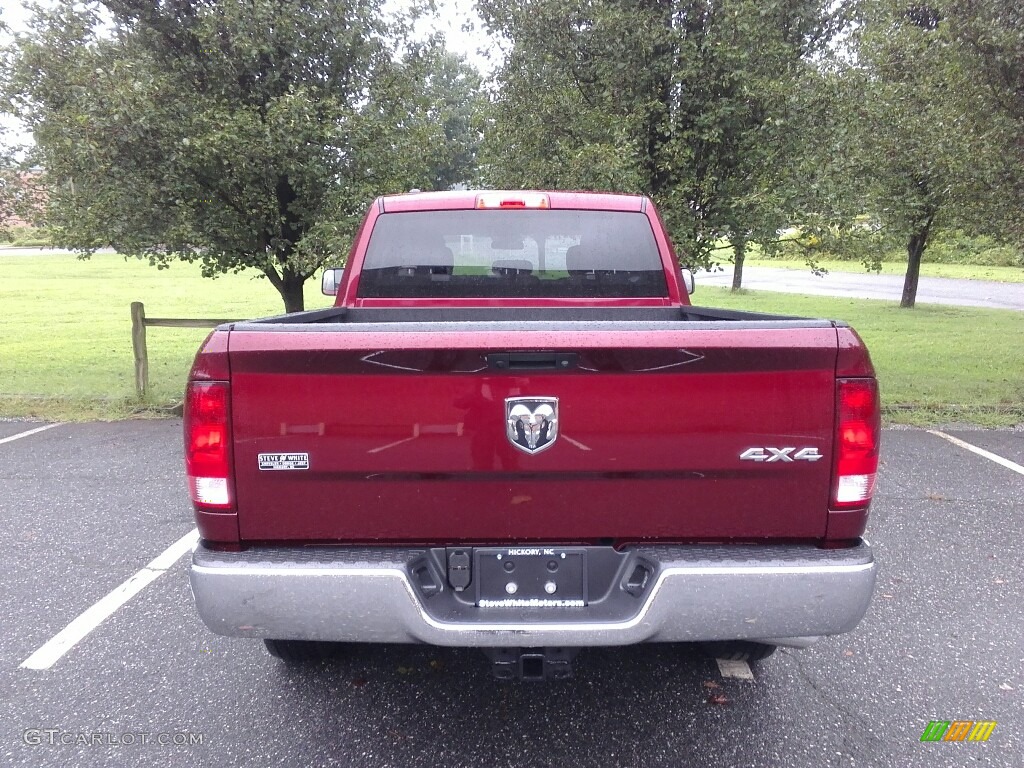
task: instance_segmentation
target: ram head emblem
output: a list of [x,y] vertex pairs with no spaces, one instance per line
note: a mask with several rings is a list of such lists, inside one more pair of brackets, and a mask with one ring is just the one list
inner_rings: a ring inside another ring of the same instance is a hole
[[547,397],[519,398],[506,398],[505,405],[507,435],[510,442],[517,448],[529,454],[535,454],[550,447],[558,436],[558,399]]

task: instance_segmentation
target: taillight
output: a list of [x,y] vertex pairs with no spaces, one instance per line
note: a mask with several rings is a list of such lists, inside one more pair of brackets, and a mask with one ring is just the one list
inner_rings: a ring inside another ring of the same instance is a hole
[[186,390],[184,414],[184,434],[186,473],[193,503],[197,508],[212,509],[229,509],[233,505],[231,484],[230,391],[228,382],[203,382],[191,381]]
[[874,489],[879,455],[880,431],[880,409],[877,382],[873,379],[841,379],[837,381],[836,453],[832,497],[833,509],[866,508],[870,503]]

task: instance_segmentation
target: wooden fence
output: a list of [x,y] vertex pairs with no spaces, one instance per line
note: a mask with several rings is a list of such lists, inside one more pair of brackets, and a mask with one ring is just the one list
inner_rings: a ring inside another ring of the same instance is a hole
[[225,323],[237,322],[237,319],[193,319],[171,318],[146,318],[143,302],[131,302],[132,339],[134,359],[136,390],[140,399],[147,395],[149,388],[148,353],[147,348],[146,327],[155,326],[185,328],[212,328]]

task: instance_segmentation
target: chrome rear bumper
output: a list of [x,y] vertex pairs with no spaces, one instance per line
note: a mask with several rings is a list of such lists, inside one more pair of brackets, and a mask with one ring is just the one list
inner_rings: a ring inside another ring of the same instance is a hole
[[626,594],[624,578],[617,574],[603,603],[580,608],[479,608],[459,602],[439,573],[435,592],[426,594],[416,570],[429,560],[429,550],[381,548],[255,548],[238,553],[213,551],[200,544],[193,556],[190,579],[199,614],[210,630],[223,635],[262,638],[391,643],[424,643],[447,646],[492,647],[610,646],[649,642],[679,642],[748,639],[787,645],[805,645],[817,637],[852,631],[867,610],[874,588],[876,569],[870,547],[862,541],[852,548],[823,550],[810,545],[685,545],[630,548],[618,573],[629,573],[636,561],[651,565],[651,579],[639,595]]

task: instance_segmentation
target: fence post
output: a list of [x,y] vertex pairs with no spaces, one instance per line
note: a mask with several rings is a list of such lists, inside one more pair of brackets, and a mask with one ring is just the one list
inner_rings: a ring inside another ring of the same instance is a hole
[[148,370],[148,356],[147,351],[144,306],[142,302],[131,302],[132,331],[132,343],[133,347],[136,391],[139,398],[144,398],[147,394],[149,385]]

